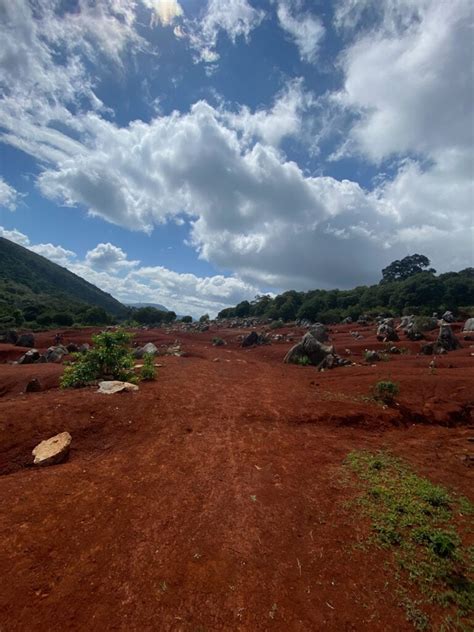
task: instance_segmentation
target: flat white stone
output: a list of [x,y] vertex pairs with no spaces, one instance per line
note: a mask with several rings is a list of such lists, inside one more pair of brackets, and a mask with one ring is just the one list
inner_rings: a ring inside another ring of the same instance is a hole
[[71,435],[67,432],[63,432],[39,443],[33,450],[32,453],[34,457],[34,464],[36,465],[43,466],[56,464],[62,462],[67,457],[72,439]]
[[130,383],[116,380],[109,381],[103,381],[99,383],[99,387],[98,392],[105,394],[112,394],[117,393],[123,391],[137,391],[139,390],[138,386]]

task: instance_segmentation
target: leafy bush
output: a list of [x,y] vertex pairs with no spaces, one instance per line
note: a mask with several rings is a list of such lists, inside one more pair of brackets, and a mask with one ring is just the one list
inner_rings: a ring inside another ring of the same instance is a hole
[[393,403],[395,396],[399,395],[399,388],[398,384],[388,380],[384,381],[380,381],[374,386],[373,391],[374,397],[379,400],[387,404]]
[[127,381],[136,381],[133,371],[134,361],[129,346],[132,336],[121,329],[113,332],[103,332],[92,337],[94,347],[86,352],[72,354],[76,361],[66,366],[60,384],[62,388],[77,387],[85,386],[99,379],[113,379]]
[[143,357],[143,366],[141,369],[140,376],[142,380],[154,380],[156,376],[156,370],[154,362],[154,355],[151,353],[145,353]]
[[212,342],[213,346],[224,346],[225,344],[225,342],[222,338],[218,337],[213,337]]

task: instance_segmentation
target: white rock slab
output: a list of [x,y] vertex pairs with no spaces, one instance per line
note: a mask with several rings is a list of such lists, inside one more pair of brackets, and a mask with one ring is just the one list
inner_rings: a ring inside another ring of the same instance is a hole
[[71,435],[67,432],[63,432],[39,443],[33,450],[32,453],[34,457],[34,465],[42,466],[53,465],[62,462],[68,455],[70,446],[72,439]]
[[103,381],[99,383],[99,387],[98,392],[105,394],[112,394],[124,391],[137,391],[139,390],[138,386],[130,383],[116,380],[112,380],[110,381]]

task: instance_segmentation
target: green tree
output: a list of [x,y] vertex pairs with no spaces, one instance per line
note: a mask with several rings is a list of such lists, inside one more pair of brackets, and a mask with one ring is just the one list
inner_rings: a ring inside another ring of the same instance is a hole
[[381,283],[386,283],[400,280],[404,280],[414,275],[424,271],[434,274],[437,271],[430,267],[430,261],[425,255],[414,254],[404,257],[403,259],[394,261],[388,266],[382,270],[382,278]]

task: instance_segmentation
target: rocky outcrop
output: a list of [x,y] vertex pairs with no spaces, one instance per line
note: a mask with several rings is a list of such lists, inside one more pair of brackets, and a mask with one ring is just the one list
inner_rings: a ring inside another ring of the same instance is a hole
[[384,342],[394,342],[400,340],[394,326],[394,322],[392,318],[388,318],[383,320],[379,325],[377,329],[377,340]]
[[51,363],[57,363],[61,362],[64,356],[68,354],[67,348],[61,345],[53,346],[48,348],[44,355],[46,362]]
[[18,364],[32,364],[38,362],[40,358],[40,354],[38,350],[34,349],[30,349],[30,350],[20,357],[18,361]]
[[336,354],[332,345],[326,345],[317,340],[310,331],[303,336],[302,340],[291,348],[286,355],[284,359],[284,363],[299,364],[309,364],[315,366],[320,370],[327,368],[333,368],[337,366],[352,364],[349,360],[342,358]]
[[263,334],[259,334],[255,331],[251,331],[248,335],[244,337],[241,343],[241,347],[245,348],[257,345],[267,344],[269,339]]
[[158,354],[158,349],[154,343],[149,342],[144,345],[134,350],[133,353],[134,357],[138,359],[142,359],[146,354],[150,354],[154,356]]
[[66,459],[69,453],[72,436],[67,432],[63,432],[43,441],[34,448],[32,452],[34,459],[34,465],[41,466],[47,466],[60,463]]
[[462,347],[459,341],[454,334],[450,325],[445,323],[441,323],[439,333],[437,341],[437,345],[443,348],[447,351],[452,351]]
[[329,341],[329,335],[327,329],[325,325],[321,323],[317,323],[312,325],[309,332],[317,340],[322,343]]

